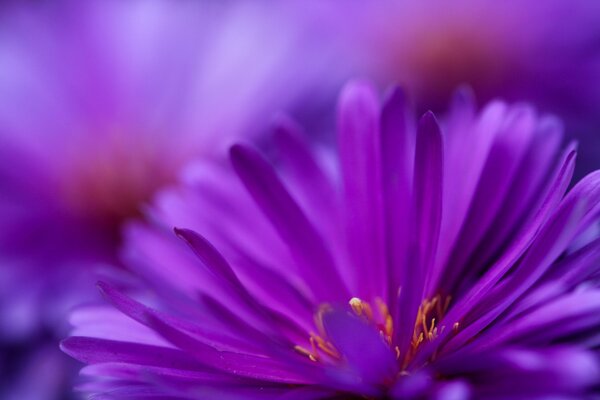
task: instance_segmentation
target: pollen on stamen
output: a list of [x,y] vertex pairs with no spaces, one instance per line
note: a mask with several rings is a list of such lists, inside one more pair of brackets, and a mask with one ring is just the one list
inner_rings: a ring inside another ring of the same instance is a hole
[[317,360],[313,353],[312,353],[308,350],[302,347],[303,346],[296,345],[295,347],[294,345],[294,350],[300,354],[307,357],[312,361],[314,361],[316,362]]
[[[445,328],[445,326],[438,327],[438,323],[446,313],[449,307],[451,300],[450,295],[443,299],[441,295],[437,295],[432,298],[424,300],[418,310],[417,317],[415,322],[413,334],[409,351],[405,354],[403,362],[403,368],[406,368],[410,361],[417,352],[422,343],[435,340]],[[453,332],[458,331],[458,322],[453,325]]]
[[362,300],[357,297],[353,297],[349,300],[349,304],[354,314],[365,319],[369,323],[375,325],[383,339],[390,345],[392,344],[393,336],[393,320],[389,312],[388,306],[381,298],[377,297],[375,299],[376,310],[378,311],[378,315],[376,316],[370,303]]
[[356,297],[352,297],[349,302],[349,304],[355,313],[360,316],[361,314],[362,316],[362,300]]
[[[353,296],[348,303],[352,313],[377,329],[382,338],[396,354],[396,358],[402,361],[402,370],[406,369],[410,361],[414,357],[422,343],[434,340],[445,330],[445,326],[439,326],[438,323],[446,313],[452,300],[450,296],[444,297],[437,295],[429,299],[425,299],[419,307],[408,351],[402,355],[398,344],[393,342],[394,332],[394,322],[387,305],[381,298],[374,298],[374,307],[368,302]],[[314,315],[315,325],[318,333],[310,332],[309,339],[311,350],[301,346],[295,346],[294,349],[300,354],[307,357],[313,362],[335,361],[343,358],[333,344],[327,340],[327,336],[323,323],[323,315],[333,308],[328,304],[322,304]],[[453,324],[452,331],[457,332],[459,328],[459,322]]]
[[356,315],[360,317],[365,317],[369,321],[373,321],[373,311],[371,305],[367,302],[364,301],[356,297],[350,298],[349,304]]

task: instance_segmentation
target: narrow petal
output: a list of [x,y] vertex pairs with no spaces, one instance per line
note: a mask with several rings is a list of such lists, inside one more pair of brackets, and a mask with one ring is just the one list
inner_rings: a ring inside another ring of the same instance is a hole
[[[452,326],[463,319],[467,313],[473,309],[473,305],[478,304],[523,255],[539,235],[540,227],[549,217],[558,205],[567,189],[574,170],[575,158],[575,151],[571,145],[564,153],[562,161],[549,186],[544,201],[535,218],[523,228],[522,232],[517,236],[510,247],[506,249],[500,258],[482,278],[478,280],[470,290],[451,307],[447,315],[441,322],[441,326]],[[445,341],[452,333],[452,329],[447,329],[440,333],[436,340],[425,344],[418,354],[414,361],[416,365],[422,363],[436,351],[437,347]]]
[[578,292],[562,296],[531,312],[526,313],[515,320],[509,321],[502,326],[495,328],[491,337],[482,338],[478,347],[482,349],[488,349],[508,342],[517,344],[543,346],[565,337],[573,336],[593,330],[597,331],[600,327],[600,291],[596,290]]
[[246,292],[245,289],[232,269],[229,264],[219,252],[205,238],[193,231],[186,229],[174,228],[176,235],[185,241],[208,269],[216,276],[224,280],[241,292]]
[[496,290],[491,291],[484,299],[486,307],[479,306],[485,310],[477,321],[471,323],[453,338],[447,348],[448,352],[455,349],[468,340],[496,318],[541,277],[554,260],[564,251],[576,234],[586,214],[587,198],[576,195],[578,191],[576,187],[563,202],[557,211],[543,228],[531,247],[520,262],[519,266],[506,284]]
[[457,280],[464,279],[469,258],[498,213],[511,186],[514,178],[531,142],[535,129],[535,115],[533,111],[526,107],[511,109],[503,121],[504,126],[500,126],[484,167],[465,222],[458,241],[449,262],[451,268],[447,269],[444,278],[444,287],[446,292],[451,293],[455,292]]
[[338,145],[343,187],[343,207],[348,248],[354,272],[350,272],[355,279],[353,283],[353,295],[370,300],[376,296],[387,298],[385,255],[381,184],[379,110],[378,101],[373,89],[367,83],[353,82],[346,86],[340,97],[338,113]]
[[332,239],[339,235],[338,216],[337,194],[333,185],[318,162],[305,140],[306,135],[291,119],[280,117],[275,121],[274,132],[274,139],[277,150],[277,159],[289,185],[290,190],[312,222],[318,222],[318,227],[324,230],[323,234]]
[[[150,322],[159,319],[165,323],[171,325],[175,329],[182,330],[193,336],[206,345],[218,349],[229,349],[244,348],[244,340],[236,340],[231,338],[231,335],[224,335],[211,332],[205,320],[203,326],[170,316],[165,315],[142,304],[121,293],[110,285],[100,282],[98,285],[104,297],[120,311],[134,320],[146,326],[150,327]],[[239,337],[244,338],[244,333],[251,337],[255,332],[253,328],[247,332],[237,332]],[[253,344],[257,344],[264,343],[266,338],[262,336],[262,341]],[[262,324],[261,328],[267,331],[269,327]],[[253,318],[253,323],[260,324],[260,319],[257,323]]]
[[432,113],[427,113],[420,119],[417,136],[413,196],[413,214],[411,220],[413,234],[410,239],[410,244],[408,261],[404,266],[399,296],[399,305],[395,317],[397,322],[396,337],[402,356],[406,352],[411,341],[418,310],[422,302],[425,292],[425,286],[433,271],[441,224],[442,198],[443,139],[438,123]]
[[383,108],[381,116],[381,159],[382,167],[383,199],[385,211],[385,230],[388,271],[388,304],[396,304],[397,289],[405,278],[401,275],[408,262],[407,254],[410,232],[411,206],[414,160],[415,135],[409,119],[405,95],[401,89],[396,87],[385,102]]
[[[285,362],[285,360],[227,351],[218,351],[194,338],[185,332],[175,328],[159,318],[150,317],[150,326],[166,339],[206,366],[245,377],[275,382],[282,382],[294,384],[307,384],[313,382],[309,373],[310,366],[304,366],[300,357],[295,358],[295,363]],[[290,359],[294,354],[290,348]]]
[[530,211],[539,209],[544,188],[550,178],[551,166],[556,163],[563,136],[562,125],[553,118],[546,118],[540,122],[535,131],[535,135],[527,153],[520,164],[519,169],[504,201],[491,226],[473,258],[480,264],[488,260],[497,252],[501,245],[509,239],[515,228],[536,215]]
[[289,248],[296,261],[298,270],[318,300],[330,300],[334,299],[343,300],[349,298],[349,294],[338,274],[332,256],[325,245],[323,239],[314,228],[277,176],[272,168],[256,151],[241,145],[236,145],[231,150],[231,160],[238,175],[262,210],[272,223]]
[[[455,108],[459,108],[459,104],[463,103],[468,109],[455,111],[450,115],[447,130],[445,161],[443,217],[437,262],[437,269],[445,267],[465,222],[476,191],[483,170],[499,126],[505,116],[507,108],[505,104],[497,101],[489,104],[482,110],[478,118],[473,116],[471,121],[469,109],[474,107],[470,98],[458,95],[455,99]],[[470,155],[465,158],[465,153]]]
[[79,337],[70,337],[61,342],[60,347],[64,352],[78,360],[85,363],[91,364],[116,361],[128,363],[186,370],[202,370],[206,368],[203,365],[185,353],[177,349],[141,344],[93,338]]

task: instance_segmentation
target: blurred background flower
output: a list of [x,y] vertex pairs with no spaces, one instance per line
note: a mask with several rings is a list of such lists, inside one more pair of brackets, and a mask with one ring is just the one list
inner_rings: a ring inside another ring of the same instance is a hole
[[[10,381],[19,387],[19,370],[42,373],[50,362],[58,368],[64,361],[47,343],[62,335],[66,324],[66,312],[71,306],[96,296],[94,270],[103,265],[119,265],[116,252],[120,242],[120,227],[125,220],[141,216],[143,204],[161,187],[175,182],[179,169],[191,159],[215,157],[233,137],[254,137],[275,111],[286,109],[304,116],[318,109],[317,88],[326,100],[326,85],[313,86],[314,79],[321,78],[330,64],[327,51],[313,52],[312,34],[280,6],[242,2],[110,1],[69,1],[7,2],[0,6],[0,273],[0,342],[2,358],[0,397],[6,398],[2,386]],[[55,372],[47,386],[60,387],[64,374]],[[311,93],[311,102],[297,102],[305,93]],[[49,399],[53,390],[42,390]],[[15,398],[27,398],[21,390]]]
[[479,101],[488,101],[498,96],[511,101],[527,100],[533,102],[542,110],[559,114],[566,122],[567,132],[581,141],[579,174],[600,167],[600,114],[598,110],[600,102],[600,3],[586,0],[566,0],[503,2],[479,0],[461,0],[449,2],[442,0],[402,0],[371,3],[351,2],[342,17],[335,6],[328,10],[332,31],[348,54],[349,62],[357,67],[357,71],[379,81],[383,88],[392,83],[398,83],[407,89],[422,111],[429,109],[440,111],[448,97],[457,86],[466,84],[472,87]]

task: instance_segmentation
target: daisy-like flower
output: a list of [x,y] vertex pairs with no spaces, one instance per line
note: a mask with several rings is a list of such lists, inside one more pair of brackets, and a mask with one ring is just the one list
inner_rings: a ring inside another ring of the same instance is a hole
[[445,399],[490,398],[584,398],[598,388],[600,365],[597,356],[600,298],[597,282],[600,260],[600,244],[593,230],[600,206],[600,174],[592,173],[568,190],[575,162],[574,145],[562,148],[562,127],[553,116],[538,115],[529,105],[492,102],[478,113],[468,92],[459,92],[440,123],[430,112],[415,122],[401,90],[393,90],[380,109],[378,98],[368,84],[356,82],[345,88],[339,104],[338,151],[310,148],[299,139],[298,128],[284,118],[276,124],[272,163],[248,146],[238,144],[231,149],[231,166],[198,164],[185,173],[185,185],[160,194],[152,214],[153,224],[131,224],[123,255],[146,284],[140,299],[104,282],[98,286],[112,306],[87,306],[72,313],[73,335],[61,343],[64,351],[88,365],[81,371],[87,380],[79,389],[105,398],[234,399],[434,398]]
[[[598,24],[600,18],[598,4],[583,0],[551,0],[542,4],[532,0],[526,0],[516,4],[499,3],[476,0],[460,0],[451,5],[440,0],[410,1],[358,5],[350,11],[356,29],[345,31],[356,40],[348,49],[359,53],[356,61],[364,65],[379,78],[403,81],[421,104],[443,107],[445,100],[457,85],[467,83],[472,86],[478,96],[486,101],[500,95],[513,100],[528,97],[546,105],[559,103],[562,111],[593,112],[600,93],[596,87],[587,87],[586,82],[600,80],[600,52],[596,44],[599,31]],[[566,75],[572,78],[567,82],[557,82],[555,78]],[[560,32],[556,29],[557,23],[562,25]]]
[[578,168],[597,169],[600,140],[596,129],[600,124],[596,107],[600,100],[600,50],[597,39],[600,35],[600,7],[597,2],[582,0],[550,0],[542,3],[534,0],[525,0],[517,3],[493,2],[482,0],[458,0],[450,3],[442,0],[406,0],[397,2],[355,3],[341,19],[333,6],[329,24],[335,27],[334,32],[343,32],[340,42],[359,69],[382,82],[400,82],[422,108],[442,109],[448,97],[458,85],[467,84],[472,87],[478,98],[487,101],[499,96],[510,101],[531,101],[544,110],[561,115],[567,123],[568,133],[581,139],[582,146]]

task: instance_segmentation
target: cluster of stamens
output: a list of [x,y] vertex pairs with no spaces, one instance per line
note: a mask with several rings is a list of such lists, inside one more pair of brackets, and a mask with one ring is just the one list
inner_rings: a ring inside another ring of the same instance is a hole
[[[427,341],[432,341],[438,337],[438,335],[444,331],[445,326],[438,327],[438,323],[445,314],[450,304],[451,300],[450,296],[443,298],[439,294],[430,299],[425,299],[419,307],[411,340],[410,347],[403,361],[403,368],[405,368],[416,353],[421,344]],[[455,323],[453,327],[454,332],[458,329],[458,323]]]
[[[410,346],[402,361],[402,367],[405,368],[416,353],[421,344],[427,341],[432,341],[445,330],[445,326],[438,327],[438,322],[445,314],[451,302],[451,296],[444,297],[437,295],[423,301],[418,310]],[[375,298],[374,307],[368,302],[353,296],[349,302],[350,308],[354,314],[376,328],[385,342],[394,349],[397,359],[400,360],[401,354],[399,347],[393,343],[394,337],[394,322],[387,305],[381,298]],[[328,339],[322,321],[323,314],[331,310],[331,306],[324,304],[319,309],[315,315],[315,323],[318,333],[310,331],[310,349],[298,345],[294,347],[297,352],[308,357],[311,361],[318,362],[326,359],[337,360],[341,359],[340,353]],[[455,332],[458,328],[458,322],[452,327]]]
[[373,309],[370,304],[354,296],[349,302],[350,305],[354,313],[358,316],[363,318],[368,322],[375,325],[384,340],[390,345],[392,344],[393,336],[393,319],[385,302],[379,297],[375,298],[375,304],[380,314],[376,317],[373,312]]
[[310,350],[298,345],[297,344],[294,348],[297,352],[308,357],[312,361],[317,362],[322,360],[327,357],[334,360],[339,360],[341,357],[338,351],[332,343],[324,338],[327,337],[322,318],[324,313],[330,311],[331,307],[327,304],[323,304],[319,308],[314,317],[315,325],[319,333],[312,331],[311,330],[309,339],[310,345]]

